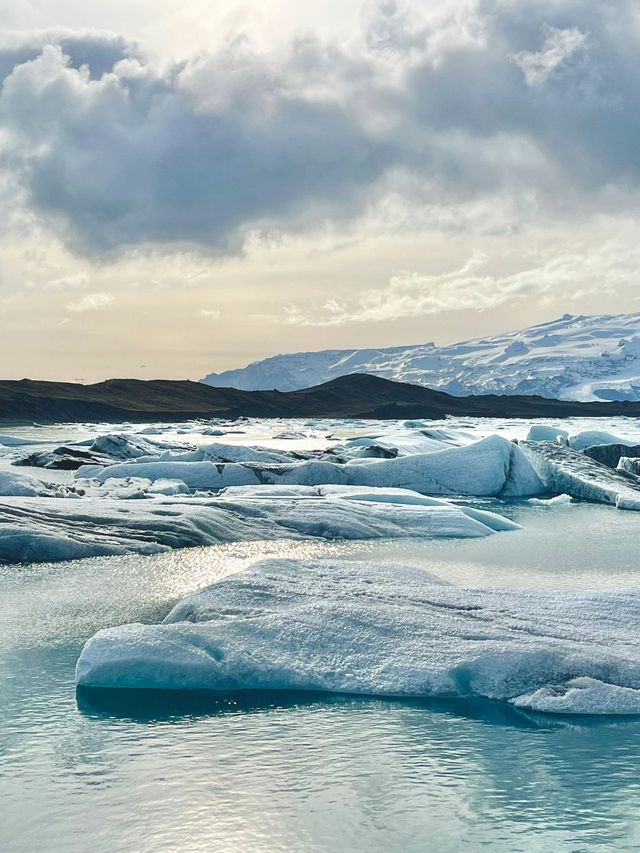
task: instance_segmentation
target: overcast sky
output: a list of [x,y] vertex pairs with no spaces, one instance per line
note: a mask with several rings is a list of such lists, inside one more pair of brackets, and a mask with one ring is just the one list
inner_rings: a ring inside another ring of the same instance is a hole
[[271,0],[262,3],[204,0],[0,0],[0,172],[0,372],[5,378],[100,379],[112,376],[195,378],[280,352],[327,348],[455,341],[542,322],[564,314],[640,311],[638,218],[640,197],[640,20],[637,3],[624,0],[370,0],[362,5],[335,0]]

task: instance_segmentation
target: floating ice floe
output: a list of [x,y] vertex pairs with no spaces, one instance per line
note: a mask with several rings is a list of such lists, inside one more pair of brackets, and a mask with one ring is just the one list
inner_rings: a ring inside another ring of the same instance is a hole
[[13,496],[35,497],[53,493],[53,488],[46,485],[41,481],[36,478],[20,473],[4,470],[0,470],[0,496],[4,497]]
[[78,685],[106,688],[233,691],[249,689],[326,691],[391,696],[434,697],[484,697],[509,701],[518,707],[560,713],[624,714],[640,712],[640,591],[587,592],[462,589],[447,585],[418,568],[365,562],[268,560],[184,599],[160,625],[133,624],[102,630],[85,644],[76,671]]
[[529,503],[540,506],[548,507],[552,507],[571,504],[573,500],[569,494],[561,494],[550,498],[545,499],[543,498],[530,498]]
[[518,444],[527,457],[548,492],[564,494],[583,500],[611,504],[623,509],[640,510],[640,480],[621,472],[615,471],[572,449],[552,442],[531,442],[524,441]]
[[150,440],[139,436],[124,434],[107,434],[88,440],[52,448],[48,448],[33,452],[26,456],[16,460],[14,464],[20,466],[42,467],[48,469],[76,470],[83,466],[93,465],[98,470],[118,461],[142,458],[156,458],[164,453],[179,452],[185,453],[195,449],[193,445],[178,444],[166,441]]
[[640,445],[611,444],[605,445],[596,445],[585,448],[583,452],[587,456],[611,468],[620,468],[619,463],[622,457],[631,458],[635,458],[640,457]]
[[530,427],[526,439],[528,441],[555,441],[559,438],[565,439],[569,439],[569,433],[565,430],[550,425],[540,424],[536,424]]
[[149,487],[143,482],[120,483],[114,481],[111,496],[85,496],[78,500],[67,498],[14,498],[0,501],[0,562],[50,561],[129,553],[147,554],[177,548],[237,541],[311,538],[344,539],[348,540],[415,537],[434,538],[452,537],[471,538],[518,529],[518,525],[497,514],[456,505],[444,500],[428,498],[406,490],[312,487],[237,489],[215,498],[182,497],[144,499]]
[[635,457],[631,458],[622,456],[619,460],[617,467],[617,470],[634,476],[640,478],[640,458]]
[[467,446],[389,459],[356,459],[344,464],[315,459],[286,464],[267,464],[248,462],[222,464],[208,461],[156,461],[120,463],[103,470],[80,468],[77,477],[93,477],[100,481],[110,478],[141,477],[153,480],[160,479],[182,480],[190,489],[217,490],[230,486],[266,484],[277,485],[317,485],[328,484],[374,486],[384,488],[405,488],[425,494],[518,497],[540,494],[545,490],[527,458],[517,445],[499,436],[490,436]]
[[598,445],[621,444],[634,444],[634,440],[627,440],[624,438],[603,430],[588,430],[569,437],[569,445],[575,450],[581,450]]
[[0,434],[0,446],[11,447],[18,447],[22,446],[42,444],[42,440],[22,437],[18,437],[5,434]]

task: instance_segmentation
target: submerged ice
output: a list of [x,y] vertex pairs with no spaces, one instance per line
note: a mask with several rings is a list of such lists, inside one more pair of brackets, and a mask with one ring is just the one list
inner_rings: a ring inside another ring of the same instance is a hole
[[87,642],[77,663],[77,683],[82,686],[109,688],[231,691],[250,689],[310,690],[393,696],[479,696],[508,701],[521,708],[560,713],[640,713],[640,658],[637,641],[640,624],[640,591],[580,593],[489,589],[462,589],[447,585],[418,568],[366,562],[267,560],[184,599],[160,625],[133,624],[102,630]]

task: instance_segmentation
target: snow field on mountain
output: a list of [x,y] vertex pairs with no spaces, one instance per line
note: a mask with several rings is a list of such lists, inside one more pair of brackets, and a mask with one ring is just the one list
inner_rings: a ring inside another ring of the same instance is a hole
[[285,391],[312,386],[349,373],[369,373],[393,380],[419,384],[460,396],[471,394],[523,394],[571,400],[640,400],[640,313],[618,315],[576,316],[567,314],[556,320],[517,331],[439,347],[432,343],[392,348],[339,350],[276,355],[240,368],[206,376],[202,381],[213,386],[229,386],[245,390],[274,389]]

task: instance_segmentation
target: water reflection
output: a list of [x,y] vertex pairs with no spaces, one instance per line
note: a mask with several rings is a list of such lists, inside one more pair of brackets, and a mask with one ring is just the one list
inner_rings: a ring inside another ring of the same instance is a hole
[[640,574],[634,555],[639,519],[635,514],[595,507],[569,507],[561,512],[516,505],[508,508],[527,529],[471,543],[247,543],[161,555],[88,560],[52,566],[0,567],[0,800],[2,804],[2,850],[26,853],[40,849],[70,853],[189,851],[397,851],[542,851],[640,848],[640,719],[563,717],[529,713],[491,700],[412,700],[296,693],[156,694],[74,689],[74,666],[83,643],[96,629],[121,622],[161,619],[177,599],[262,556],[373,558],[420,564],[453,582],[483,585],[600,587],[639,584]]

